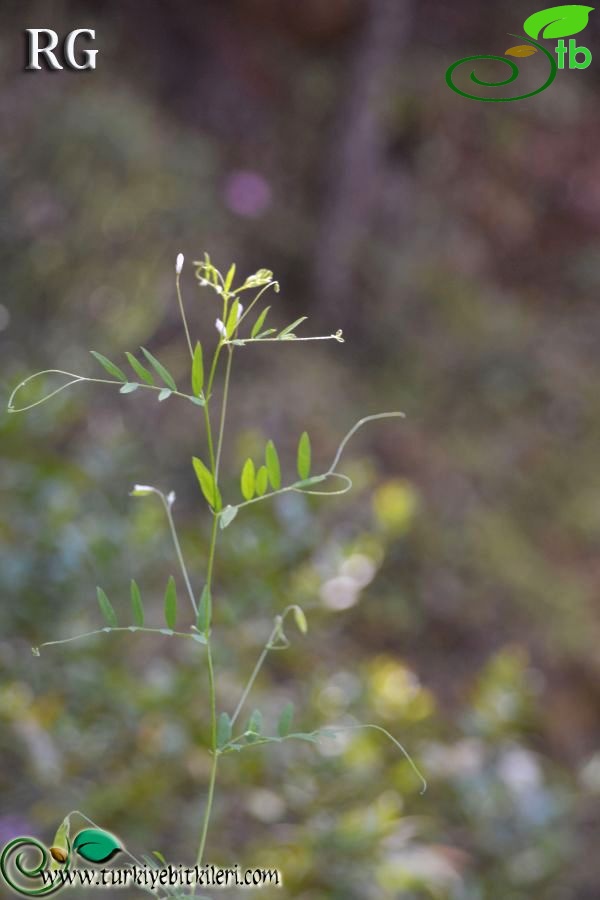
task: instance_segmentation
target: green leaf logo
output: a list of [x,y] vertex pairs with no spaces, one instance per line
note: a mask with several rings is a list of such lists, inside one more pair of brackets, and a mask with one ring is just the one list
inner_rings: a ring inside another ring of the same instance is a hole
[[73,843],[73,848],[84,860],[95,863],[104,863],[110,860],[115,854],[123,850],[116,838],[111,834],[105,831],[98,829],[86,829],[78,833]]
[[595,8],[581,5],[564,5],[550,8],[537,12],[526,19],[523,26],[526,34],[535,39],[541,36],[548,39],[564,37],[574,35],[584,30],[588,23],[589,13]]

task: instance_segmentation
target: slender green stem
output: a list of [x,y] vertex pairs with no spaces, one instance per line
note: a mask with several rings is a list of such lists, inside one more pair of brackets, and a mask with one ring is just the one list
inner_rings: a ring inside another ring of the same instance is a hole
[[285,642],[278,649],[286,648],[289,644],[283,633],[282,627],[286,617],[292,610],[297,609],[296,605],[289,605],[280,615],[276,616],[273,628],[261,652],[245,687],[231,719],[232,727],[237,719],[253,687],[257,677],[265,661],[269,651],[275,649],[274,642],[278,637],[283,638]]
[[160,496],[164,506],[172,538],[186,587],[195,616],[198,614],[198,605],[196,600],[187,568],[178,537],[172,513],[170,504],[161,491]]
[[[216,689],[210,632],[210,622],[207,632],[207,663],[211,729],[210,741],[212,757],[207,796],[197,857],[197,865],[202,866],[213,806],[218,765]],[[218,487],[218,472],[223,443],[224,427],[226,417],[233,352],[229,349],[225,378],[216,453],[214,445],[208,402],[205,407],[205,418],[210,461],[215,486]],[[209,598],[212,593],[212,586],[217,539],[219,530],[219,518],[215,515],[213,519],[207,567],[206,584]],[[207,394],[210,396],[213,379],[222,344],[219,342],[213,361]]]
[[250,343],[278,342],[279,343],[305,341],[318,341],[335,340],[341,343],[345,343],[341,331],[335,334],[320,336],[312,336],[300,337],[296,336],[284,338],[275,337],[257,338],[251,338],[228,339],[223,342],[227,345],[235,343],[238,347]]
[[[75,384],[84,382],[115,385],[122,387],[126,383],[119,380],[96,378],[78,375],[67,371],[55,369],[50,369],[38,372],[21,382],[13,391],[8,402],[8,413],[15,413],[24,412],[39,406],[69,387]],[[13,405],[14,399],[19,391],[31,381],[36,378],[48,374],[59,374],[71,377],[72,381],[67,382],[39,400],[24,407],[15,408]],[[171,391],[171,395],[183,398],[191,401],[198,405],[205,405],[200,398],[178,391]],[[171,389],[164,386],[150,385],[138,382],[130,382],[137,384],[138,388],[160,392]]]
[[41,643],[34,651],[38,651],[35,655],[39,655],[39,650],[43,647],[59,645],[64,644],[102,634],[107,634],[119,632],[158,634],[171,637],[181,637],[194,640],[199,643],[208,643],[202,634],[195,632],[180,632],[165,628],[150,628],[142,626],[121,626],[117,627],[109,626],[105,627],[59,640]]
[[211,395],[219,357],[224,344],[224,340],[220,340],[213,358],[206,389],[206,395],[208,399]]
[[[279,288],[279,282],[273,281],[263,287],[257,294],[240,317],[238,324],[238,327],[249,314],[265,292],[271,288],[278,292]],[[235,291],[234,294],[240,293],[239,291]]]
[[193,359],[194,353],[188,325],[183,302],[180,285],[180,274],[179,271],[176,275],[176,288],[180,312],[185,332],[187,342],[191,358]]
[[276,625],[273,630],[258,659],[247,683],[244,689],[236,708],[231,718],[231,724],[234,725],[253,687],[257,677],[264,663],[270,649],[271,645],[277,634],[277,631],[280,626]]
[[212,757],[206,804],[197,856],[196,865],[202,866],[210,821],[212,813],[218,764],[217,733],[216,698],[215,680],[210,638],[207,638],[207,660],[211,714],[211,749]]
[[221,455],[223,444],[224,431],[227,408],[228,398],[233,356],[233,351],[231,347],[228,347],[228,356],[225,375],[221,413],[214,471],[215,482],[218,481],[219,470]]
[[[206,395],[208,399],[211,395],[219,359],[224,343],[225,338],[221,337],[215,351],[212,362],[206,389]],[[223,298],[222,319],[223,323],[227,323],[227,315],[229,296],[224,293]]]

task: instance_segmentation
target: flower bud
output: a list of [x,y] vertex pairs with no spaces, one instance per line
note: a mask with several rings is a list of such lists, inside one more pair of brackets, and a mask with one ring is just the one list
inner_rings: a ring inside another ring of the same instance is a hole
[[181,253],[179,253],[176,260],[176,265],[175,267],[176,273],[178,276],[181,272],[183,267],[184,261],[184,255]]

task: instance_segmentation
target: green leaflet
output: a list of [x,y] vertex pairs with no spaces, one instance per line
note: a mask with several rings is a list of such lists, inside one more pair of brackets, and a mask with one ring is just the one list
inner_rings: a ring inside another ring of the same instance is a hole
[[195,396],[199,396],[202,392],[204,384],[204,372],[202,346],[199,341],[197,341],[193,356],[191,381],[192,385],[192,391]]
[[145,357],[155,370],[159,376],[172,391],[177,391],[177,387],[172,375],[170,373],[146,348],[142,347],[142,351]]
[[195,472],[203,494],[210,506],[216,511],[220,511],[222,503],[219,490],[215,484],[213,476],[211,472],[199,458],[193,456],[193,464]]
[[139,362],[135,356],[129,352],[126,352],[126,356],[133,370],[142,381],[151,386],[154,386],[154,380],[150,372]]
[[172,575],[170,576],[166,588],[164,600],[164,615],[166,624],[170,630],[175,630],[177,617],[177,595],[175,581]]
[[226,335],[229,340],[232,337],[236,330],[238,325],[240,304],[237,298],[233,303],[229,312],[226,325]]
[[259,334],[268,314],[271,307],[267,306],[260,314],[251,330],[251,337],[254,338]]
[[224,290],[227,294],[229,292],[232,286],[235,275],[236,269],[236,265],[234,262],[230,267],[226,276],[224,286]]
[[294,713],[294,705],[292,702],[288,702],[284,708],[278,720],[277,730],[279,737],[285,737],[289,735]]
[[105,592],[99,587],[97,587],[97,597],[101,612],[110,627],[118,627],[118,620],[114,609]]
[[297,461],[297,470],[301,480],[304,480],[308,478],[310,474],[311,460],[311,445],[308,433],[305,431],[301,436],[298,444]]
[[244,464],[241,475],[241,491],[244,498],[247,501],[251,500],[254,496],[255,492],[255,482],[256,478],[254,461],[249,457]]
[[130,591],[132,614],[134,624],[139,627],[143,627],[145,618],[143,605],[139,588],[135,580],[131,579]]
[[262,725],[263,719],[261,711],[259,709],[255,709],[250,716],[246,730],[255,734],[260,735],[262,732]]
[[128,381],[127,377],[123,371],[115,364],[109,360],[109,359],[98,352],[94,351],[90,351],[91,353],[107,372],[107,373],[112,375],[124,383]]
[[279,458],[276,448],[272,440],[268,440],[265,451],[265,458],[269,481],[274,490],[279,490],[281,486],[281,472]]
[[219,717],[217,727],[217,746],[220,750],[231,739],[232,731],[232,726],[230,717],[226,712],[222,712]]
[[308,318],[304,316],[299,318],[293,322],[281,331],[278,336],[278,339],[285,339],[286,337],[290,337],[295,328]]
[[268,486],[269,481],[267,468],[264,464],[258,470],[256,474],[255,486],[256,492],[258,496],[262,496],[266,493]]

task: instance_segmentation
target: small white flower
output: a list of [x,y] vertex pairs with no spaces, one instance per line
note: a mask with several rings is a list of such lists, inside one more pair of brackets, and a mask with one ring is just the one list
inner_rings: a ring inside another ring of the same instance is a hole
[[[215,326],[217,330],[223,337],[227,338],[226,328],[223,322],[220,318],[217,318],[215,322]],[[239,302],[237,310],[237,321],[239,322],[243,312],[243,305]]]
[[200,278],[199,281],[200,285],[202,286],[206,286],[210,283],[204,278]]
[[174,491],[171,491],[167,496],[167,501],[169,506],[171,507],[174,503],[176,499],[176,495]]
[[179,253],[176,260],[176,274],[180,274],[182,270],[184,262],[184,255],[181,253]]
[[216,293],[220,295],[221,294],[223,293],[223,288],[219,285],[215,285],[214,290],[215,288]]
[[135,484],[131,492],[133,496],[142,496],[150,494],[156,493],[156,489],[152,486],[139,484]]

